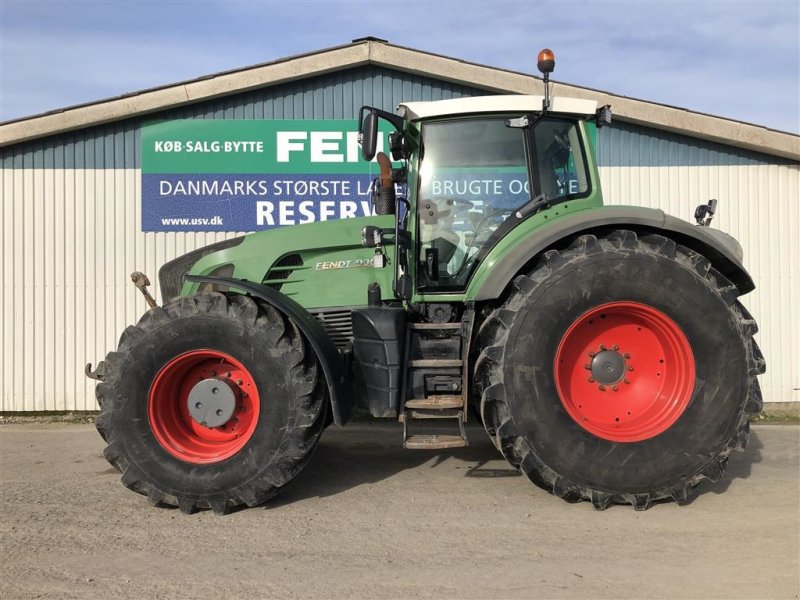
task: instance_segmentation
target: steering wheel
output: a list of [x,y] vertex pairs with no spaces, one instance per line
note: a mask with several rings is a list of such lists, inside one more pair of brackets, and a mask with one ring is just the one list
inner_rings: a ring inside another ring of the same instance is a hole
[[471,248],[474,243],[479,239],[479,234],[484,227],[501,217],[503,221],[513,212],[514,209],[493,207],[488,209],[482,218],[475,223],[473,227],[473,235],[469,247]]
[[478,243],[478,251],[483,242],[478,239],[482,229],[499,218],[503,221],[513,212],[513,209],[501,208],[489,208],[482,218],[474,224],[473,233],[465,250],[463,256],[461,263],[452,275],[453,278],[457,278],[465,269],[469,270],[474,262],[477,258],[479,252],[472,252]]

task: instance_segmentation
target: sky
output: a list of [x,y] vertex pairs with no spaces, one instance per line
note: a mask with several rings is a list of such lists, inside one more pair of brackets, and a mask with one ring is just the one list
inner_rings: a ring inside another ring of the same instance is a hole
[[800,134],[800,0],[777,1],[503,2],[482,1],[390,2],[286,2],[219,0],[158,2],[142,0],[70,1],[0,0],[0,122],[79,104],[348,43],[357,37],[376,36],[394,44],[505,69],[536,74],[536,54],[545,46],[556,52],[555,80],[734,119]]

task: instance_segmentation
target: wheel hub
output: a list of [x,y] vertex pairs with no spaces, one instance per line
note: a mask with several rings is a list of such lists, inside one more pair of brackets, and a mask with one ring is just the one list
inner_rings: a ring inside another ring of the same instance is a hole
[[203,426],[209,428],[219,427],[227,423],[233,416],[237,405],[237,398],[233,389],[226,381],[216,378],[207,378],[194,385],[188,394],[187,407],[190,415],[193,420]]
[[255,379],[248,369],[234,357],[214,349],[199,349],[179,355],[168,361],[159,371],[151,384],[148,400],[148,418],[153,435],[161,446],[174,457],[185,462],[200,464],[216,463],[231,457],[241,450],[251,439],[259,421],[261,401]]
[[626,371],[626,363],[624,358],[620,353],[613,350],[605,350],[598,353],[592,358],[591,365],[591,373],[593,378],[600,384],[609,385],[616,383],[622,380]]
[[568,415],[581,427],[600,438],[614,442],[636,442],[652,438],[666,431],[679,419],[690,403],[695,385],[695,365],[691,345],[680,327],[668,316],[652,306],[631,301],[619,301],[600,305],[579,316],[564,333],[557,349],[554,364],[555,385],[562,404]]

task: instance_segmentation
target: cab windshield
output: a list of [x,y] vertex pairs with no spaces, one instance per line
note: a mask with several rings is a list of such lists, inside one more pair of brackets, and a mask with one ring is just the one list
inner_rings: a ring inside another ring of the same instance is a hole
[[547,117],[530,130],[533,140],[529,143],[524,129],[506,127],[507,117],[491,117],[423,124],[417,207],[420,266],[418,282],[421,291],[450,291],[464,288],[485,250],[496,242],[494,232],[521,207],[544,193],[551,204],[587,195],[589,191],[588,174],[579,131],[574,121]]

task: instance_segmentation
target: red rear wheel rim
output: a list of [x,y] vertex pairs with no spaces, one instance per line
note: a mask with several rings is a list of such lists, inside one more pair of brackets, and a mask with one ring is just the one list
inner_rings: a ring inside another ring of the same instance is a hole
[[[241,363],[226,353],[205,349],[188,352],[174,358],[161,368],[151,385],[148,398],[148,414],[150,426],[157,441],[170,454],[185,462],[203,464],[219,462],[231,457],[243,448],[252,436],[258,422],[260,407],[259,393],[252,375]],[[218,427],[207,427],[191,418],[188,406],[188,398],[191,390],[200,380],[216,378],[226,383],[233,390],[236,400],[235,412],[227,422]]]
[[601,438],[616,442],[636,442],[652,438],[666,431],[678,420],[690,403],[695,383],[695,362],[689,341],[678,325],[664,313],[652,307],[637,302],[614,302],[599,306],[581,315],[564,334],[557,349],[554,366],[556,387],[565,410],[584,429]]

